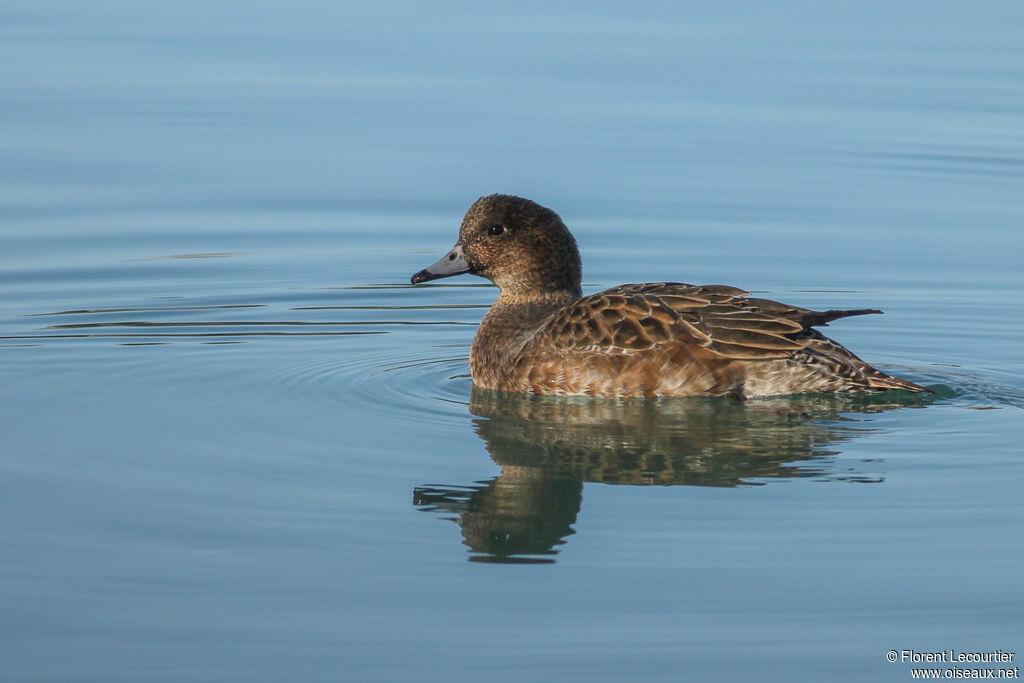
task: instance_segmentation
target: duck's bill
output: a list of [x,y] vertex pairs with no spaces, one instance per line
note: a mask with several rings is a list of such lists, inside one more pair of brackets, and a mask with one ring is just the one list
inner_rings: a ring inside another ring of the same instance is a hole
[[470,272],[471,268],[465,258],[461,245],[456,245],[448,254],[432,265],[414,274],[411,279],[411,284],[418,284],[432,280],[448,277]]

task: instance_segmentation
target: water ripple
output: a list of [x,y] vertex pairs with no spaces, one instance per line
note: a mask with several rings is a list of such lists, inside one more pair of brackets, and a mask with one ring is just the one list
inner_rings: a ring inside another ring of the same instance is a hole
[[447,354],[437,357],[397,352],[393,349],[382,349],[378,351],[353,354],[339,354],[326,358],[322,357],[290,365],[262,378],[261,383],[317,410],[330,412],[343,411],[351,416],[354,411],[371,419],[381,415],[393,423],[397,417],[407,422],[437,426],[443,426],[468,420],[468,399],[471,383],[467,370],[468,356]]

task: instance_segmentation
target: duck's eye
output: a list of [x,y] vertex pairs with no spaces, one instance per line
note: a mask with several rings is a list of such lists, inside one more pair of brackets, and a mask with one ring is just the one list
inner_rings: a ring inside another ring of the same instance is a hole
[[504,234],[505,230],[504,226],[500,224],[493,224],[488,229],[488,234],[494,236],[500,235]]

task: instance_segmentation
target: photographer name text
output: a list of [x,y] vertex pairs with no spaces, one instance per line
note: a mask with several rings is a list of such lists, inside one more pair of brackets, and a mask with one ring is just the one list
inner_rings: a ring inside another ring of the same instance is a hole
[[988,652],[960,652],[952,649],[934,652],[922,652],[906,649],[902,649],[899,655],[899,662],[930,663],[1004,663],[1014,661],[1015,653],[998,650]]

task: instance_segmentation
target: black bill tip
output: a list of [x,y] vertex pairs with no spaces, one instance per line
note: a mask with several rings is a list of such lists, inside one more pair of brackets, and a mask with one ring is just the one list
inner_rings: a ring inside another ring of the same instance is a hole
[[410,282],[415,285],[416,284],[420,284],[436,278],[437,276],[431,273],[427,269],[423,269],[412,275]]

